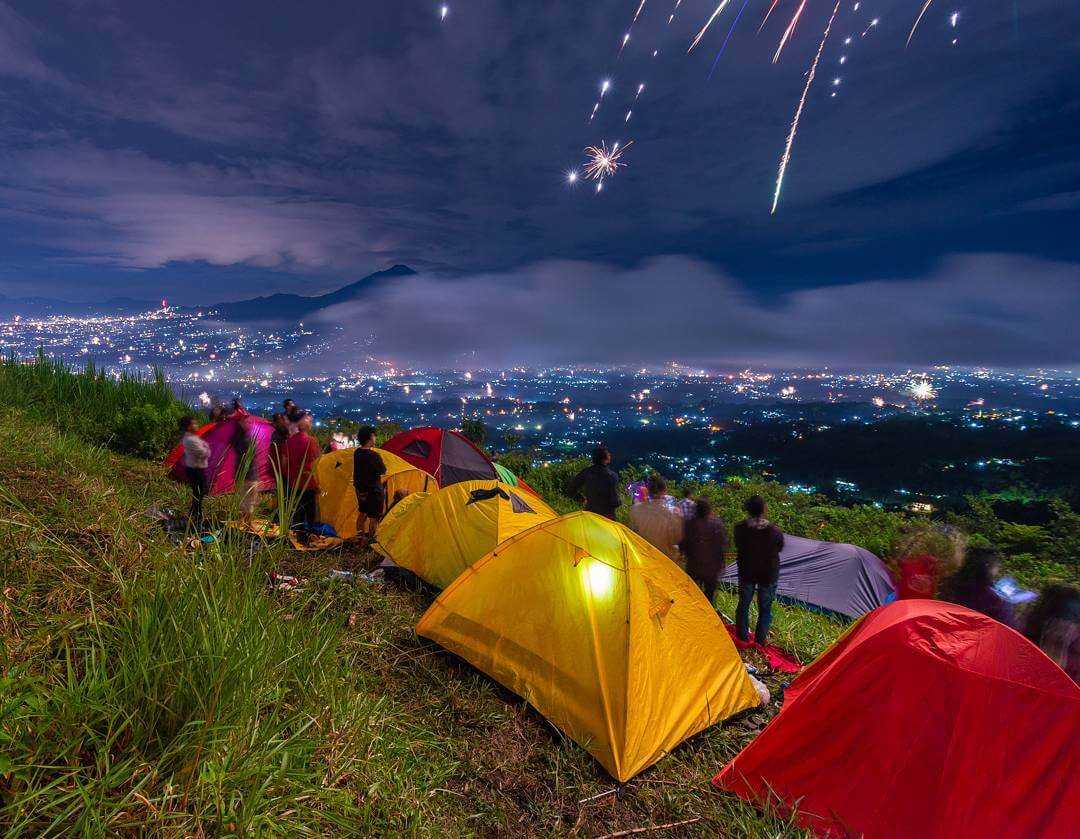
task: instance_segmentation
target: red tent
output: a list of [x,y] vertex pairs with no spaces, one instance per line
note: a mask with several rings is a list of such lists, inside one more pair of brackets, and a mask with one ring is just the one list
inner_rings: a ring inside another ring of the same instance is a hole
[[797,822],[823,836],[905,837],[1074,836],[1080,816],[1080,689],[1065,672],[1017,632],[983,615],[958,606],[927,600],[906,600],[874,610],[791,684],[778,717],[714,779],[714,784],[749,801],[787,811],[797,806]]
[[432,427],[424,427],[398,433],[380,447],[397,455],[412,465],[424,470],[434,477],[440,488],[468,480],[495,480],[499,477],[493,464],[481,450],[460,433]]
[[[208,469],[210,484],[210,495],[218,495],[231,492],[235,487],[236,471],[243,461],[237,443],[248,438],[255,443],[254,463],[261,490],[272,490],[276,484],[269,456],[270,441],[273,431],[273,425],[263,418],[244,413],[216,423],[208,423],[196,431],[209,445],[211,450]],[[164,463],[171,478],[181,483],[188,483],[182,459],[182,445],[178,445],[170,452]]]

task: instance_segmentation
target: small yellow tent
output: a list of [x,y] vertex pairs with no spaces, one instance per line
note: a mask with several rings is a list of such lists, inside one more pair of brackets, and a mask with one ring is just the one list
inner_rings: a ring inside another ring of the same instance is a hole
[[[323,455],[316,461],[315,470],[319,488],[318,515],[320,521],[333,526],[340,538],[347,539],[356,535],[357,502],[353,485],[353,457],[355,449],[349,448],[335,451]],[[433,477],[390,452],[380,449],[375,449],[382,459],[387,469],[384,480],[388,505],[392,503],[396,493],[402,491],[408,494],[425,491],[436,486]]]
[[550,520],[507,541],[468,568],[430,607],[417,626],[417,633],[440,644],[529,701],[546,718],[595,757],[614,778],[623,783],[652,764],[685,739],[715,723],[759,703],[759,697],[718,615],[687,575],[657,549],[621,525],[591,513],[581,512]]
[[429,583],[439,588],[447,587],[470,565],[507,539],[529,528],[556,517],[556,513],[536,496],[495,480],[476,480],[457,483],[429,493],[418,493],[405,500],[386,515],[376,531],[375,549],[398,565],[410,570]]

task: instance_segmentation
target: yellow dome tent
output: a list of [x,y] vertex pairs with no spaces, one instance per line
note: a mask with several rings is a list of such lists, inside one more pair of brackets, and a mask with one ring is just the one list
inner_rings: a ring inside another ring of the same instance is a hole
[[439,588],[447,587],[470,565],[507,539],[542,522],[555,518],[557,514],[536,496],[495,480],[475,480],[457,483],[429,493],[418,493],[405,500],[386,515],[376,530],[375,549],[398,565],[412,571],[429,583]]
[[589,512],[579,512],[550,520],[504,543],[472,565],[448,587],[421,618],[416,631],[453,652],[527,700],[551,722],[590,753],[619,783],[634,777],[688,737],[736,713],[759,704],[759,697],[720,619],[690,578],[663,554],[623,526]]
[[[333,527],[341,539],[348,539],[356,535],[357,502],[353,485],[353,456],[356,449],[348,448],[324,454],[316,461],[315,470],[319,488],[318,515],[320,521]],[[424,491],[436,486],[434,478],[424,471],[408,463],[396,455],[381,449],[375,449],[382,459],[387,469],[384,480],[388,505],[400,490],[408,494]]]

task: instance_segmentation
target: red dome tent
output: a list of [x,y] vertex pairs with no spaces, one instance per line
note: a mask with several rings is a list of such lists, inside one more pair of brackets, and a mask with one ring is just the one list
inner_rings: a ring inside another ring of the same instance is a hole
[[900,601],[872,612],[791,684],[778,717],[714,779],[714,785],[755,803],[797,809],[797,822],[823,836],[922,837],[1046,836],[1068,836],[1080,821],[1080,686],[1024,637],[990,618],[965,608],[930,600]]
[[432,427],[424,427],[401,432],[383,444],[382,448],[397,455],[412,465],[425,471],[434,477],[440,488],[465,481],[476,480],[499,480],[500,476],[491,460],[474,444],[459,432]]

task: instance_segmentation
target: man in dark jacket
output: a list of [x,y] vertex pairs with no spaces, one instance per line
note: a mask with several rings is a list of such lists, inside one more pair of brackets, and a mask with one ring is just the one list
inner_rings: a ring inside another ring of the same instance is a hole
[[728,534],[723,521],[718,517],[711,514],[711,505],[707,499],[698,499],[695,504],[693,517],[688,520],[684,527],[684,535],[679,547],[686,559],[686,572],[700,587],[708,600],[712,604],[718,581],[724,572],[725,564],[725,555],[728,549]]
[[744,503],[748,518],[734,526],[734,539],[736,546],[739,583],[739,601],[736,613],[736,624],[737,636],[741,641],[749,641],[749,610],[756,591],[758,608],[758,616],[754,639],[761,645],[765,645],[772,617],[772,604],[775,597],[779,573],[779,556],[784,544],[783,533],[765,518],[766,506],[763,497],[754,494]]
[[576,498],[584,498],[584,509],[613,520],[615,519],[615,511],[621,504],[618,492],[618,475],[609,467],[613,457],[606,447],[600,446],[594,450],[592,457],[592,465],[578,473],[571,482],[568,489],[569,495]]

